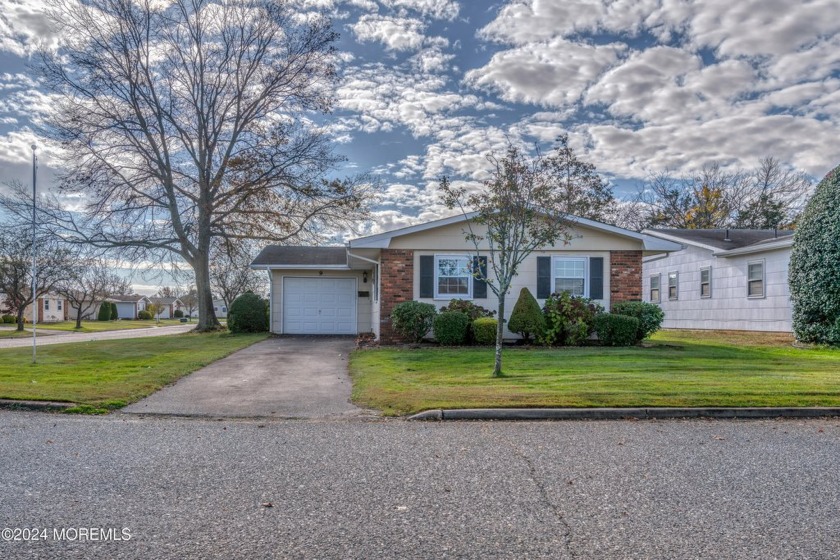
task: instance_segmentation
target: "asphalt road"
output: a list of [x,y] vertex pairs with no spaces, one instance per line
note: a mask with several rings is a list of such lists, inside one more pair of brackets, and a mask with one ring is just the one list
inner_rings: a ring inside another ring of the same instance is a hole
[[840,421],[634,421],[535,423],[414,423],[398,420],[288,421],[221,421],[121,415],[98,418],[0,411],[0,527],[65,528],[94,527],[128,529],[132,539],[115,542],[0,542],[1,558],[545,558],[836,558],[840,549]]
[[[91,333],[81,333],[43,330],[36,333],[36,345],[39,347],[44,345],[103,340],[126,339],[162,336],[186,333],[195,328],[195,324],[185,324],[172,326],[117,330]],[[32,347],[31,329],[29,338],[16,338],[0,339],[0,349],[9,348]],[[50,334],[43,335],[44,331]]]

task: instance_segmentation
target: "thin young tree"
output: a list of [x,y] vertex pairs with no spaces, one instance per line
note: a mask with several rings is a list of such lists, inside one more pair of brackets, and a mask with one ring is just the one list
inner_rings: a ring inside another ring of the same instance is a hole
[[237,246],[222,246],[215,252],[210,267],[210,277],[213,291],[229,310],[233,302],[238,296],[248,291],[256,293],[264,293],[267,282],[264,272],[251,269],[250,264],[253,259],[245,244]]
[[66,299],[75,317],[75,329],[81,329],[83,317],[91,315],[104,302],[106,297],[111,294],[119,294],[126,286],[127,281],[116,274],[109,268],[105,259],[96,255],[73,255],[72,262],[68,262],[67,275],[55,285],[54,291]]
[[3,225],[3,233],[0,237],[0,292],[5,294],[5,304],[16,315],[17,331],[24,331],[26,307],[35,304],[40,297],[55,290],[56,286],[68,277],[68,271],[73,264],[70,258],[70,250],[60,244],[56,238],[43,234],[36,237],[36,246],[38,254],[35,271],[36,278],[34,294],[32,287],[32,243],[31,232],[27,226],[6,221]]
[[568,198],[551,175],[550,169],[540,157],[528,158],[516,147],[510,146],[503,158],[489,157],[493,166],[491,176],[478,190],[470,192],[464,187],[456,187],[446,178],[442,179],[440,186],[445,204],[451,209],[459,208],[467,220],[466,240],[474,245],[476,256],[487,253],[488,271],[473,270],[473,275],[485,282],[498,300],[498,323],[496,335],[493,377],[502,376],[502,354],[505,323],[505,299],[523,261],[536,250],[571,240],[572,219],[567,211]]
[[326,178],[341,160],[333,152],[329,138],[313,125],[311,116],[328,111],[333,103],[335,34],[327,17],[299,14],[289,3],[272,0],[85,0],[50,0],[52,23],[63,39],[60,49],[42,54],[40,68],[56,100],[46,131],[61,143],[64,168],[61,184],[63,194],[81,194],[82,212],[69,212],[59,204],[46,205],[41,215],[66,239],[100,248],[120,249],[129,260],[173,259],[188,263],[195,273],[200,331],[219,328],[213,309],[209,267],[211,249],[216,239],[279,242],[318,238],[335,228],[350,228],[366,215],[367,183]]

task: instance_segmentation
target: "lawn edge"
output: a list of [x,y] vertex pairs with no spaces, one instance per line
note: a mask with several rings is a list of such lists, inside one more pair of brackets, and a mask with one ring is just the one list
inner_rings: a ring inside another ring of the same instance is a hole
[[701,418],[735,419],[808,418],[831,417],[840,417],[840,407],[699,407],[693,408],[675,407],[641,408],[488,408],[466,409],[432,409],[408,416],[407,420],[418,421],[499,420],[615,420],[638,419],[650,420],[658,419]]

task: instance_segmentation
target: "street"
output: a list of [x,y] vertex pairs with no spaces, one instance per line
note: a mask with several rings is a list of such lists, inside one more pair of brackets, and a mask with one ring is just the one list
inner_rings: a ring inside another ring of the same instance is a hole
[[[420,423],[381,419],[269,421],[193,419],[120,415],[89,417],[0,411],[0,484],[2,528],[48,528],[47,541],[0,543],[0,558],[446,558],[833,558],[840,549],[840,421],[636,421],[532,423]],[[78,533],[57,530],[87,528],[116,529],[96,534],[99,539],[68,539]],[[112,538],[127,528],[129,540]]]

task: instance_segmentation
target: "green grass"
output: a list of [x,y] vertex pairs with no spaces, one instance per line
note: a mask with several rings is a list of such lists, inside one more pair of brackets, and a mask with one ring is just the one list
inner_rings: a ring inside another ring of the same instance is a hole
[[668,331],[659,333],[643,347],[619,348],[592,347],[552,349],[509,348],[504,352],[504,378],[491,378],[493,355],[491,348],[419,349],[387,348],[355,351],[349,364],[353,380],[353,399],[358,405],[379,409],[389,416],[440,408],[519,407],[585,407],[810,406],[840,406],[840,349],[794,347],[790,336],[732,332]]
[[[170,326],[181,325],[180,320],[176,319],[162,320],[158,323],[154,320],[130,320],[108,321],[82,321],[82,329],[75,329],[75,321],[67,321],[55,323],[42,323],[37,325],[37,329],[78,332],[97,332],[146,328],[158,326]],[[31,324],[26,326],[31,329]]]
[[189,334],[171,336],[47,345],[38,349],[38,364],[31,364],[31,348],[0,349],[0,398],[70,402],[79,404],[75,411],[88,412],[101,412],[118,408],[145,397],[177,379],[229,354],[266,338],[267,334],[235,335],[227,333]]

